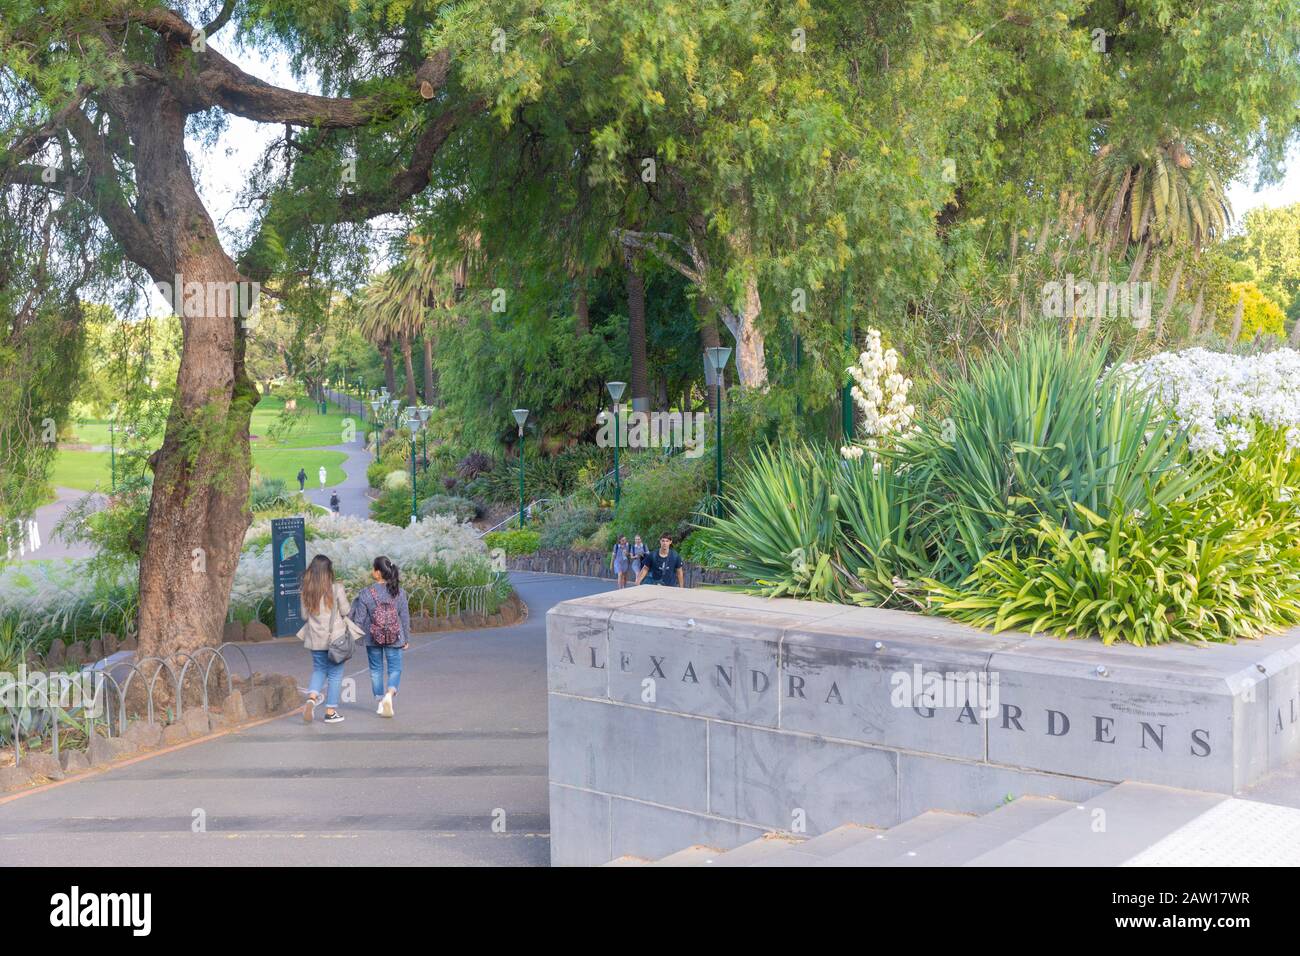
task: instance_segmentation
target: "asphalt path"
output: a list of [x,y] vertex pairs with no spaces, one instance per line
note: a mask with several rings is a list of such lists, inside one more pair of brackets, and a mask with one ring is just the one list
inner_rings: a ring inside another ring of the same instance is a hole
[[[0,864],[14,866],[58,863],[93,866],[444,865],[547,865],[549,858],[546,731],[545,612],[557,602],[610,589],[610,581],[519,572],[510,576],[530,612],[526,621],[510,627],[416,635],[407,654],[394,720],[377,716],[364,657],[353,658],[345,672],[355,686],[355,701],[342,704],[343,723],[306,723],[296,713],[0,802]],[[253,670],[293,674],[304,687],[310,674],[309,656],[295,640],[246,646]]]

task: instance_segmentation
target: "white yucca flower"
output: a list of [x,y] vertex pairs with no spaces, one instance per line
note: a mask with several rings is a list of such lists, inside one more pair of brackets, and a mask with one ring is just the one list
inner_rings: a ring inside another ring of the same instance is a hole
[[898,371],[899,357],[894,349],[883,350],[880,331],[869,327],[867,335],[867,348],[859,355],[858,362],[846,370],[854,384],[850,388],[850,395],[860,414],[861,443],[842,447],[841,454],[846,460],[858,460],[868,451],[875,460],[875,452],[893,436],[910,431],[916,410],[906,399],[913,382]]

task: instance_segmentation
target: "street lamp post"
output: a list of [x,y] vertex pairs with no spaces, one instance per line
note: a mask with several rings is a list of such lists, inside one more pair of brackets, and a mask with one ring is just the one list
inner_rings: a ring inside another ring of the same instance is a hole
[[422,405],[418,408],[421,421],[422,449],[422,470],[427,473],[428,462],[427,453],[427,438],[428,430],[426,426],[432,414],[433,408],[427,405]]
[[519,513],[519,527],[522,531],[525,525],[524,506],[524,426],[529,414],[529,410],[525,408],[517,408],[511,411],[518,427],[519,447],[519,496],[520,500]]
[[115,437],[117,429],[116,421],[109,424],[110,440],[110,456],[111,478],[111,490],[115,493],[116,485],[115,452]]
[[722,482],[723,478],[722,463],[722,444],[723,372],[729,359],[732,349],[728,347],[711,347],[706,350],[707,358],[715,373],[716,383],[716,476],[717,494],[720,500],[722,494]]
[[379,449],[379,437],[382,433],[382,425],[381,416],[384,403],[376,398],[369,402],[371,409],[371,417],[370,421],[373,427],[370,433],[376,436],[374,452],[377,456]]
[[411,524],[415,524],[418,520],[418,510],[416,480],[416,435],[422,428],[423,421],[421,410],[413,406],[406,410],[406,423],[410,431],[411,453],[411,471],[412,501]]
[[621,499],[621,477],[619,459],[619,447],[621,440],[619,414],[619,403],[628,383],[620,381],[612,381],[607,384],[607,389],[613,401],[614,415],[614,461],[615,483],[615,511],[616,513]]

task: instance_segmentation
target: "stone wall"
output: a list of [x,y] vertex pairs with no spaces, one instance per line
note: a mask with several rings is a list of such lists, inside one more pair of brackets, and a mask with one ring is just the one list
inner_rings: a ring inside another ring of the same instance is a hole
[[547,613],[552,863],[593,865],[626,854],[655,858],[696,842],[729,848],[771,828],[819,834],[849,821],[888,827],[928,809],[986,813],[1011,795],[1036,794],[1080,801],[1123,779],[1232,794],[1300,754],[1300,630],[1232,646],[1139,648],[1016,634],[992,636],[949,621],[902,612],[755,598],[726,592],[642,587],[564,602]]

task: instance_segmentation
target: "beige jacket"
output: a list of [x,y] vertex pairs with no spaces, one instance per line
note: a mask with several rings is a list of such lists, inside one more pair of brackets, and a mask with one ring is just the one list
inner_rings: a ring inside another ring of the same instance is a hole
[[[314,613],[306,614],[306,621],[298,633],[306,648],[312,651],[327,650],[331,637],[339,636],[347,626],[350,603],[341,584],[335,581],[334,589],[335,609],[323,608]],[[330,628],[332,614],[334,619],[333,633]]]

